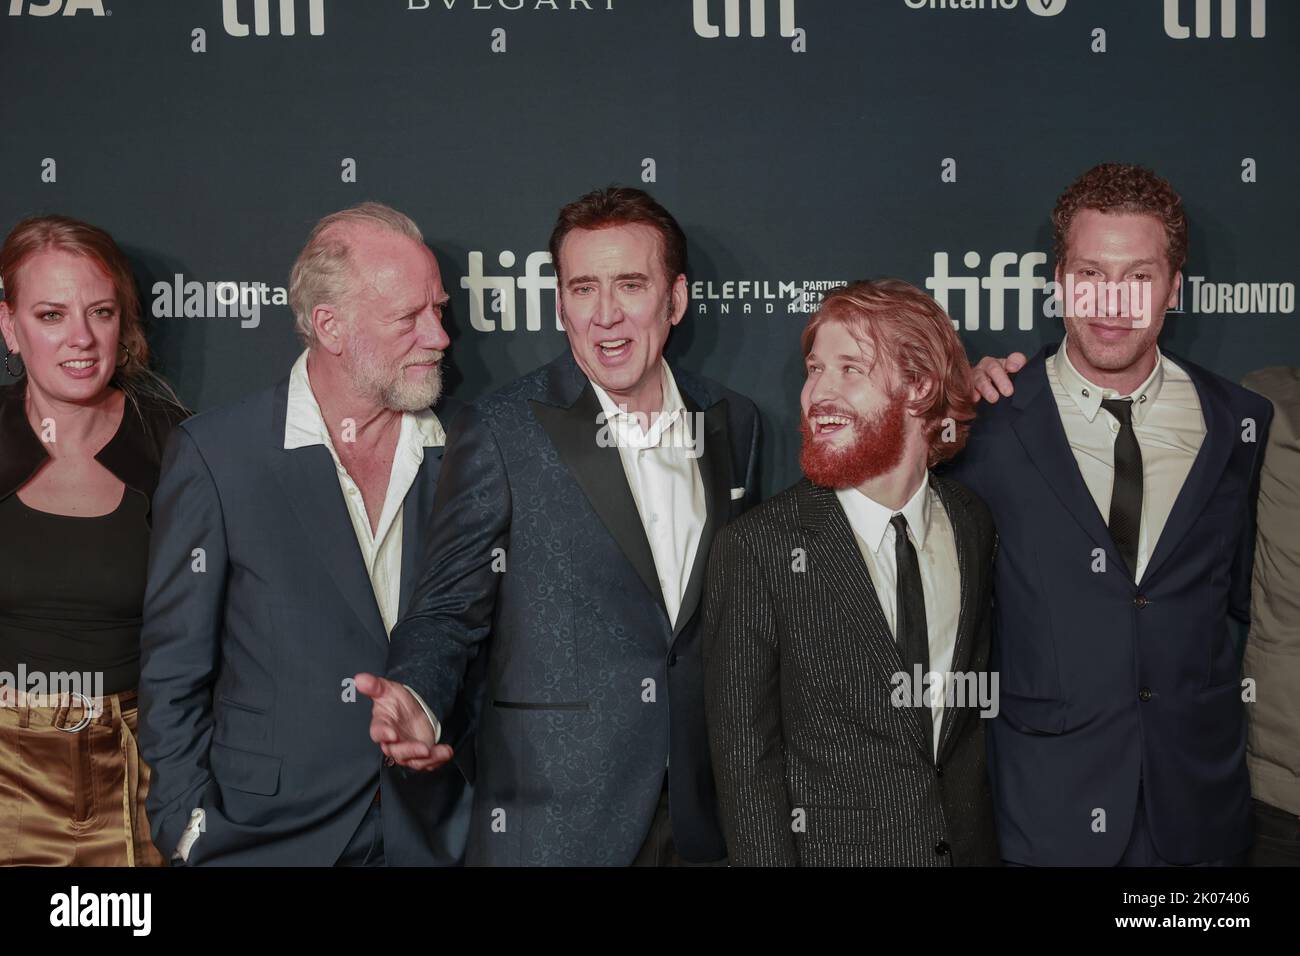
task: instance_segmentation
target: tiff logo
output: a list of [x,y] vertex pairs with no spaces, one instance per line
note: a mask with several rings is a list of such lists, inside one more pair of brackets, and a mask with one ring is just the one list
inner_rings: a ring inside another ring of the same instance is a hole
[[[1169,37],[1176,39],[1187,39],[1192,33],[1181,21],[1182,0],[1164,0],[1164,30]],[[1224,39],[1237,37],[1238,0],[1218,0],[1220,15],[1220,34]],[[1211,36],[1213,0],[1195,0],[1195,37],[1206,38]],[[1250,34],[1252,38],[1263,38],[1266,32],[1266,0],[1249,0]]]
[[[720,29],[710,21],[709,14],[710,0],[693,0],[694,31],[702,38],[718,38]],[[766,0],[749,0],[750,16],[750,37],[760,38],[766,35]],[[740,0],[724,0],[724,31],[727,38],[740,36]],[[795,0],[779,0],[780,34],[785,37],[796,36],[795,13]]]
[[[57,15],[62,11],[63,16],[71,16],[83,11],[91,12],[95,16],[106,16],[102,0],[67,0],[66,5],[63,0],[30,0],[27,9],[27,15],[42,17]],[[23,0],[11,0],[9,7],[9,16],[19,16],[23,14]]]
[[[1046,265],[1047,256],[1039,251],[1022,254],[1002,250],[990,256],[987,275],[954,276],[949,273],[949,256],[947,252],[935,252],[933,258],[933,274],[925,279],[925,287],[930,290],[937,303],[950,315],[954,328],[973,331],[981,329],[981,289],[988,292],[989,317],[988,328],[994,331],[1004,330],[1005,324],[1005,301],[1007,292],[1014,293],[1017,299],[1017,328],[1021,331],[1032,330],[1034,323],[1034,293],[1047,287],[1047,279],[1036,274],[1037,267]],[[963,316],[960,323],[949,304],[950,292],[962,293]],[[962,260],[966,268],[973,270],[981,267],[982,257],[977,251],[967,251]],[[1015,275],[1008,275],[1007,269],[1013,265],[1016,269]]]
[[[470,324],[478,332],[511,331],[516,330],[516,289],[525,291],[525,330],[540,332],[543,312],[541,295],[543,291],[555,292],[557,283],[554,275],[543,275],[542,266],[551,266],[550,252],[538,251],[529,253],[525,260],[524,275],[517,278],[510,275],[484,275],[484,253],[471,250],[468,254],[468,273],[460,279],[460,287],[469,291]],[[504,249],[496,259],[505,270],[514,268],[517,260],[514,251]],[[564,330],[557,313],[556,330]],[[490,312],[499,316],[499,322],[488,314]]]
[[[223,27],[228,34],[235,37],[246,37],[249,33],[249,26],[239,18],[239,0],[223,0]],[[267,36],[270,32],[270,0],[253,0],[253,32],[259,36]],[[279,13],[280,35],[289,36],[295,34],[295,7],[297,0],[279,0]],[[324,34],[324,0],[307,0],[310,35],[318,36]]]

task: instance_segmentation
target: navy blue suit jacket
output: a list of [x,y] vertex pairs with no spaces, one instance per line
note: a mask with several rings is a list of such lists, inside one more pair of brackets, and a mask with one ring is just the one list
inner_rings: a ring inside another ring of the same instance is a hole
[[988,744],[1000,846],[1006,860],[1029,865],[1114,865],[1130,839],[1141,782],[1150,834],[1161,857],[1172,863],[1208,862],[1240,854],[1250,845],[1250,792],[1244,756],[1246,731],[1239,658],[1228,620],[1248,621],[1256,497],[1261,460],[1272,412],[1269,401],[1194,364],[1164,353],[1190,375],[1200,401],[1207,432],[1139,584],[1134,584],[1072,455],[1046,373],[1051,346],[1035,356],[1016,378],[1014,395],[982,410],[952,474],[979,494],[993,511],[1000,542],[995,571],[993,669],[1000,674],[1000,708]]
[[[189,853],[188,865],[334,865],[380,788],[386,860],[391,865],[455,864],[463,859],[469,790],[463,770],[451,765],[432,774],[382,767],[382,755],[369,736],[369,699],[344,685],[358,672],[384,673],[388,641],[329,451],[322,445],[284,449],[287,380],[240,403],[193,417],[172,431],[153,504],[154,521],[142,636],[140,746],[153,774],[147,802],[154,843],[170,858],[195,807],[205,810],[206,826]],[[417,579],[444,448],[430,446],[403,504],[401,606],[405,608]],[[446,398],[436,409],[444,428],[453,422],[461,403]],[[447,729],[453,735],[469,723],[457,715]]]
[[712,537],[755,496],[759,419],[752,401],[675,367],[674,376],[694,429],[703,428],[703,454],[698,459],[708,514],[676,625],[670,626],[651,551],[616,447],[600,442],[601,405],[568,349],[559,358],[476,403],[461,414],[452,430],[434,508],[433,534],[423,576],[409,611],[393,632],[388,676],[412,686],[439,717],[457,702],[467,663],[486,653],[486,680],[477,732],[477,775],[466,862],[499,865],[626,865],[632,861],[650,829],[668,765],[672,826],[677,851],[689,861],[717,860],[725,856],[705,724],[698,606]]

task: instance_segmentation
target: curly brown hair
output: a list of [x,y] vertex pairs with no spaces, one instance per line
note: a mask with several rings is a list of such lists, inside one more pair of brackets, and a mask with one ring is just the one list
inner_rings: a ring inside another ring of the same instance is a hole
[[1066,259],[1068,231],[1075,215],[1082,209],[1092,209],[1104,212],[1123,212],[1150,215],[1162,221],[1167,241],[1166,256],[1172,274],[1177,273],[1185,263],[1187,248],[1187,222],[1181,197],[1169,182],[1151,170],[1135,164],[1103,163],[1088,169],[1059,196],[1052,214],[1055,253],[1058,263],[1063,265]]

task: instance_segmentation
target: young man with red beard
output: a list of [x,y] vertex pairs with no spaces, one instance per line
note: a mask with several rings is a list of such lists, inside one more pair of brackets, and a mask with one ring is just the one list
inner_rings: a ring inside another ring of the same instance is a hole
[[996,689],[988,673],[991,572],[997,537],[987,507],[967,489],[929,471],[962,448],[972,411],[970,367],[949,319],[931,297],[900,280],[853,283],[828,295],[802,336],[807,378],[802,394],[802,480],[720,531],[710,554],[703,626],[707,720],[723,825],[731,862],[740,865],[914,865],[995,864],[999,861],[985,761],[983,713],[996,714]]

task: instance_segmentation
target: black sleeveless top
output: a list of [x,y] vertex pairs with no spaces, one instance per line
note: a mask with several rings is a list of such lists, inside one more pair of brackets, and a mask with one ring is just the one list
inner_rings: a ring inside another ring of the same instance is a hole
[[[171,404],[143,396],[127,403],[117,433],[94,458],[125,485],[122,501],[112,513],[92,518],[48,514],[28,507],[16,493],[48,461],[48,452],[26,418],[25,379],[11,385],[0,385],[0,683],[19,683],[19,664],[30,674],[103,672],[105,695],[131,690],[138,686],[141,619],[151,521],[151,500],[158,482],[163,448],[172,428],[189,413]],[[34,689],[30,680],[22,689]]]
[[141,613],[146,577],[150,528],[147,521],[148,500],[141,494],[124,487],[122,501],[112,513],[95,517],[65,516],[34,510],[13,493],[0,501],[0,641],[0,671],[8,671],[18,681],[20,663],[28,672],[102,672],[105,695],[135,689],[139,676]]

